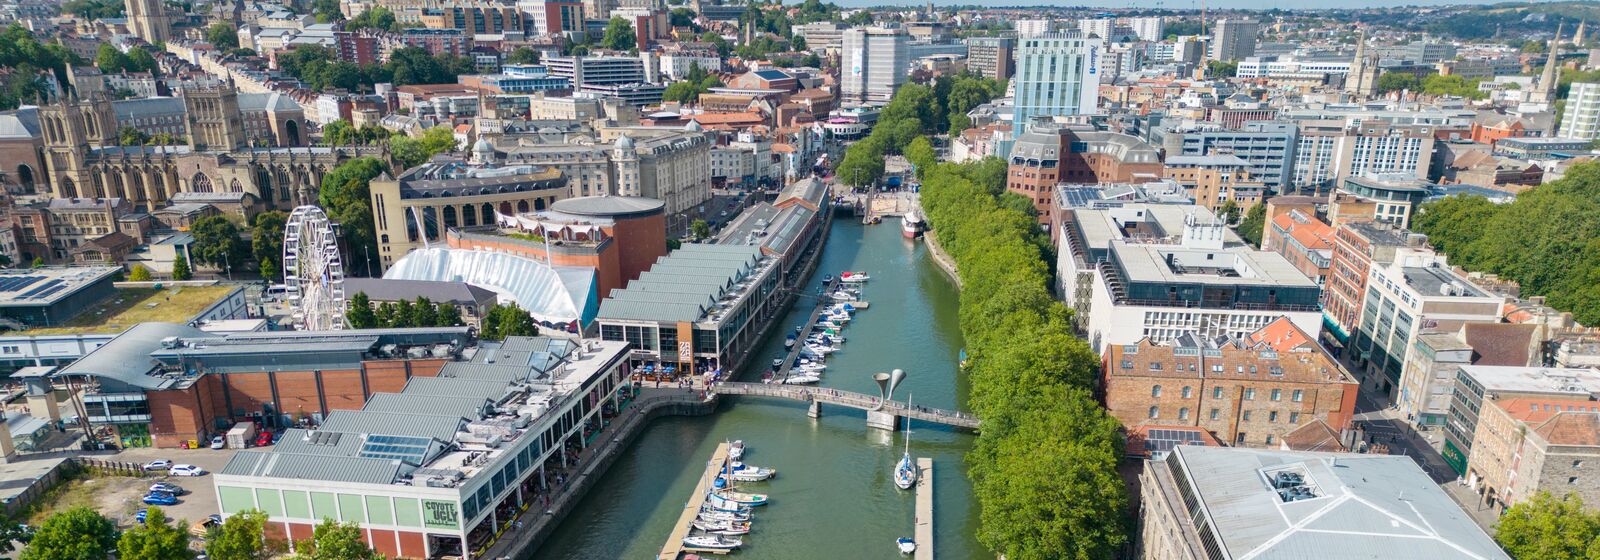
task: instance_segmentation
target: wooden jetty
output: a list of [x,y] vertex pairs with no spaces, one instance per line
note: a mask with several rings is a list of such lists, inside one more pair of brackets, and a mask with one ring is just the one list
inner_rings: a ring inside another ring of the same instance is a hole
[[658,560],[677,560],[683,553],[712,554],[727,554],[730,550],[714,549],[701,549],[687,546],[682,542],[691,532],[693,523],[698,516],[714,481],[723,469],[728,458],[730,444],[725,442],[718,445],[697,484],[694,492],[686,504],[673,530],[658,556]]

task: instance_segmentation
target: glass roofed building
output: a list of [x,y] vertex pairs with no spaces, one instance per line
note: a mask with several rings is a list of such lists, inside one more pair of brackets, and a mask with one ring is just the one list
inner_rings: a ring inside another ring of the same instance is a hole
[[387,557],[428,558],[451,556],[470,560],[479,556],[500,529],[547,489],[546,467],[566,464],[565,448],[586,446],[583,435],[600,426],[602,408],[616,405],[617,392],[628,376],[627,345],[622,342],[513,336],[502,343],[481,342],[445,359],[435,375],[410,376],[400,388],[371,393],[362,409],[332,410],[316,428],[290,428],[271,450],[240,450],[214,478],[221,510],[227,516],[255,508],[268,514],[267,537],[298,541],[310,538],[314,525],[325,519],[361,524],[368,544]]
[[598,309],[599,298],[596,279],[596,269],[592,267],[553,265],[526,257],[503,252],[434,246],[411,251],[384,272],[384,279],[462,282],[493,291],[501,303],[514,303],[529,313],[546,328],[557,328],[570,332],[578,332],[592,321]]

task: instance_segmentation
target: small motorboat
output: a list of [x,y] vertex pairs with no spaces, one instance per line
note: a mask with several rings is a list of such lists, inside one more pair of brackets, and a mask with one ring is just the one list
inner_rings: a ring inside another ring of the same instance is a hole
[[914,553],[916,550],[916,544],[913,539],[904,537],[896,539],[896,546],[900,553],[908,555]]
[[744,444],[742,440],[736,440],[731,442],[729,448],[729,458],[734,461],[740,461],[745,450]]
[[727,511],[707,511],[703,510],[698,514],[697,519],[708,521],[747,521],[751,520],[751,515],[747,512],[743,513]]
[[820,376],[813,374],[793,374],[781,381],[782,384],[797,385],[812,384],[820,382]]
[[775,370],[781,369],[783,362],[783,358],[775,358],[772,362],[772,369]]
[[733,550],[739,548],[742,544],[742,540],[735,538],[730,538],[718,535],[697,535],[683,538],[683,543],[686,547],[694,549],[721,550]]
[[747,521],[704,521],[698,519],[692,522],[691,527],[710,534],[723,535],[741,535],[750,533],[751,522]]
[[786,335],[784,345],[786,349],[791,348],[796,344],[797,340],[797,335],[792,334]]
[[850,283],[863,283],[870,280],[870,276],[864,272],[857,272],[848,271],[841,273],[840,278],[841,282]]
[[767,480],[775,476],[776,471],[772,469],[746,465],[736,460],[732,463],[731,472],[723,474],[724,477],[737,482],[758,482]]
[[824,276],[822,280],[822,284],[827,285],[833,283],[833,276],[830,274]]
[[739,492],[725,489],[721,489],[713,491],[712,496],[719,499],[732,502],[741,505],[754,507],[767,505],[768,501],[768,496],[764,494],[755,494]]
[[702,515],[712,514],[710,515],[729,514],[736,516],[743,516],[744,519],[748,519],[751,515],[751,508],[747,506],[743,506],[731,505],[726,508],[715,507],[708,501],[702,505],[700,513]]

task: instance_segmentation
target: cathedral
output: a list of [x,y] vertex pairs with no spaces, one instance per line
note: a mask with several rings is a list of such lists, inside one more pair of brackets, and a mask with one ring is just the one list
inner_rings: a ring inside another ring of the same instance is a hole
[[182,97],[185,144],[172,146],[119,146],[119,124],[112,100],[97,92],[83,99],[71,93],[39,108],[39,131],[43,141],[43,158],[51,194],[58,198],[121,198],[146,209],[161,207],[177,193],[242,193],[253,197],[265,208],[287,209],[315,202],[322,176],[343,161],[362,156],[389,158],[385,148],[369,146],[310,147],[297,146],[306,135],[304,124],[291,118],[248,126],[240,109],[238,92],[231,87],[186,90]]

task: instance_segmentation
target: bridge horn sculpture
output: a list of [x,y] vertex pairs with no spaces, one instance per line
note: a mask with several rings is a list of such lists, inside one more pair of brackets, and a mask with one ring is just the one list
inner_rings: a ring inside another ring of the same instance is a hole
[[896,368],[890,373],[877,373],[872,377],[880,389],[880,399],[876,405],[872,410],[877,411],[882,409],[887,401],[891,398],[897,385],[903,381],[906,376],[906,372],[902,369]]

